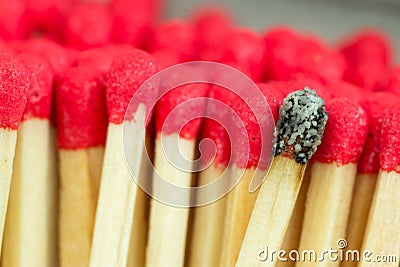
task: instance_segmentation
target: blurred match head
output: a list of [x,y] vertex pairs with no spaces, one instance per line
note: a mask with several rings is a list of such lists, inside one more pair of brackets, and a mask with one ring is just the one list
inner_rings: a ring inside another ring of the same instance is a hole
[[53,74],[49,65],[47,61],[41,57],[35,54],[29,53],[23,53],[18,55],[19,61],[24,64],[29,75],[30,85],[27,96],[28,96],[27,102],[25,110],[23,117],[23,120],[34,118],[49,118],[51,113],[51,107],[53,88]]
[[360,157],[368,131],[367,119],[367,115],[364,109],[356,101],[346,98],[340,98],[332,100],[326,102],[326,107],[329,117],[326,125],[322,142],[315,154],[313,158],[317,161],[325,163],[330,163],[335,162],[338,166],[353,163],[357,163]]
[[84,67],[72,67],[66,71],[57,85],[56,92],[56,108],[58,127],[58,144],[59,148],[72,149],[86,148],[104,145],[106,137],[107,119],[105,104],[105,94],[104,75],[97,70]]
[[400,136],[399,132],[400,126],[400,108],[398,107],[389,111],[385,117],[382,126],[381,144],[380,151],[381,149],[380,162],[381,169],[387,172],[396,171],[394,172],[400,173],[400,149],[399,151],[400,143]]
[[[145,81],[158,71],[158,67],[154,58],[146,52],[138,49],[130,49],[115,58],[110,68],[108,75],[108,84],[106,92],[106,100],[109,122],[116,124],[120,124],[123,122],[126,111],[132,98],[136,92]],[[151,87],[145,92],[139,92],[141,95],[135,99],[140,99],[140,103],[133,103],[130,107],[133,112],[141,102],[142,103],[147,103],[156,98],[159,88]]]
[[107,4],[100,2],[84,2],[75,6],[67,20],[65,34],[65,41],[68,46],[78,49],[85,49],[105,44],[110,42],[113,18]]
[[329,118],[325,109],[325,101],[319,97],[316,92],[306,87],[304,90],[300,90],[289,94],[285,99],[279,113],[280,115],[276,127],[275,156],[282,154],[282,155],[292,157],[297,163],[304,164],[311,158],[321,143],[326,123]]
[[7,53],[0,52],[0,128],[6,128],[16,130],[18,127],[24,111],[27,100],[27,95],[29,87],[29,76],[24,65],[22,64],[9,54]]

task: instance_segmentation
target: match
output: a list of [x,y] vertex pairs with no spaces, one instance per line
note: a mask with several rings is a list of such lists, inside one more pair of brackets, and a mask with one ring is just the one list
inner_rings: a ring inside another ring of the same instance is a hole
[[[380,149],[381,153],[380,158],[380,169],[375,191],[372,202],[362,246],[363,251],[368,250],[377,255],[399,255],[400,247],[400,231],[399,227],[400,223],[399,209],[400,205],[400,198],[398,192],[400,185],[400,157],[398,148],[400,147],[400,136],[398,131],[400,127],[400,109],[397,107],[389,111],[384,118],[382,127],[381,144]],[[375,262],[362,258],[358,265],[359,267],[376,266]],[[388,262],[384,265],[396,267],[399,264],[396,262]]]
[[[196,141],[196,137],[199,131],[202,121],[201,117],[193,120],[193,118],[204,116],[205,103],[204,99],[195,99],[197,98],[207,96],[209,88],[208,84],[194,83],[183,85],[166,92],[157,103],[155,115],[156,120],[155,161],[154,163],[155,171],[152,188],[155,193],[163,191],[159,179],[163,179],[178,186],[189,187],[193,185],[192,173],[193,163],[185,164],[184,161],[189,161],[194,160]],[[185,259],[185,253],[189,215],[189,208],[185,207],[177,207],[163,203],[156,199],[152,198],[150,204],[149,234],[146,255],[146,266],[152,267],[173,266],[183,266]],[[190,198],[194,196],[186,195],[168,196],[174,198],[181,199],[184,204],[189,205]],[[179,107],[179,105],[190,99],[194,100],[187,105]],[[179,112],[171,113],[174,108],[179,109]],[[184,168],[187,166],[188,170],[182,170],[177,167]],[[177,150],[172,152],[171,148]]]
[[[90,267],[96,267],[100,266],[109,267],[125,266],[127,264],[130,240],[135,209],[134,211],[138,187],[134,182],[125,160],[123,144],[123,123],[127,123],[138,135],[135,140],[133,155],[135,164],[140,165],[144,143],[143,129],[146,124],[146,103],[137,103],[137,109],[130,119],[124,122],[125,112],[132,97],[143,82],[153,75],[158,70],[153,57],[141,50],[132,49],[126,51],[115,59],[110,68],[108,76],[108,86],[106,90],[106,106],[109,120],[99,194],[97,205],[90,261]],[[150,98],[157,93],[157,87],[148,92]]]
[[[344,98],[335,98],[337,99],[327,101],[326,105],[329,118],[326,125],[322,142],[314,156],[311,171],[311,178],[309,187],[307,193],[301,236],[299,247],[299,251],[309,250],[313,250],[319,255],[327,247],[338,248],[338,240],[345,237],[348,217],[350,212],[351,201],[354,183],[357,171],[357,164],[362,151],[367,132],[367,117],[366,113],[359,104],[350,99]],[[333,262],[327,259],[322,262],[297,261],[296,266],[340,266],[340,261]]]
[[91,246],[97,200],[100,181],[107,127],[107,120],[105,104],[105,93],[104,76],[94,68],[78,67],[69,68],[61,77],[56,89],[58,138],[60,173],[60,195],[59,242],[61,266],[88,266],[90,258]]
[[[20,121],[23,116],[29,90],[29,75],[25,67],[15,58],[8,53],[0,52],[0,109],[0,143],[2,147],[0,151],[0,236],[0,240],[3,240],[3,236],[9,196],[13,167],[17,138],[17,134]],[[2,248],[0,244],[0,253]]]
[[4,235],[2,264],[6,266],[45,266],[50,267],[57,263],[57,233],[56,229],[57,221],[56,211],[57,199],[57,187],[56,162],[54,153],[53,130],[50,120],[52,97],[53,74],[47,61],[33,53],[18,54],[18,60],[25,65],[29,77],[30,85],[28,92],[28,99],[22,119],[19,126],[11,186],[10,196]]
[[267,177],[260,189],[240,251],[236,266],[275,266],[277,260],[262,262],[258,259],[258,252],[266,247],[279,251],[283,241],[303,178],[306,165],[321,143],[326,122],[328,118],[325,108],[325,103],[315,92],[307,88],[291,93],[285,98],[279,112],[279,119],[276,126],[275,155]]

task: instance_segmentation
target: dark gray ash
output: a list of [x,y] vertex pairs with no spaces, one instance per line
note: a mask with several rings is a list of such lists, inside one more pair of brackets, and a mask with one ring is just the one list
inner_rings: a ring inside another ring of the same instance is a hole
[[284,102],[279,111],[279,119],[276,126],[275,156],[276,156],[282,153],[288,154],[294,158],[298,163],[305,164],[312,156],[321,142],[328,116],[325,107],[325,103],[323,99],[319,97],[315,91],[305,86],[304,90],[301,90],[290,93],[284,100]]

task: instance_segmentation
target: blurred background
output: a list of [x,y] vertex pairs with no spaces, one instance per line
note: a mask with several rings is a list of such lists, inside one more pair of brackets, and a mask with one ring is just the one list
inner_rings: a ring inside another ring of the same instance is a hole
[[[232,13],[238,24],[258,30],[263,30],[269,27],[279,25],[288,25],[302,32],[311,32],[317,34],[326,40],[335,43],[339,39],[361,29],[368,27],[382,30],[391,38],[397,51],[400,49],[400,0],[284,0],[249,0],[245,1],[241,0],[216,0],[212,1],[192,0],[169,0],[165,2],[165,16],[172,18],[186,17],[192,13],[198,7],[215,5],[220,7],[224,7]],[[398,52],[395,56],[398,61],[400,58]]]

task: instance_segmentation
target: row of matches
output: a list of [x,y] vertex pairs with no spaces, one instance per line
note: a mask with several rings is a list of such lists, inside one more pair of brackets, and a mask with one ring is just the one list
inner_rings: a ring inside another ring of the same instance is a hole
[[[287,82],[274,82],[258,85],[268,103],[277,124],[276,154],[269,172],[263,164],[257,165],[260,158],[260,131],[249,109],[236,95],[221,87],[193,84],[178,87],[160,99],[154,114],[155,124],[154,165],[162,176],[173,182],[190,186],[192,174],[180,171],[173,167],[164,154],[159,134],[167,116],[175,106],[189,99],[206,96],[220,100],[237,111],[249,135],[250,156],[246,162],[237,154],[232,165],[226,166],[230,143],[223,127],[214,121],[197,119],[189,122],[181,131],[173,125],[167,126],[167,138],[179,138],[183,145],[180,152],[187,158],[194,158],[197,136],[212,138],[218,149],[215,164],[199,174],[197,184],[204,184],[217,177],[228,167],[232,174],[245,172],[238,185],[225,197],[209,205],[193,209],[172,207],[148,198],[133,181],[124,159],[122,136],[125,110],[133,94],[145,80],[157,72],[157,62],[149,53],[137,49],[125,48],[109,64],[107,74],[85,61],[87,57],[60,75],[56,83],[55,102],[59,163],[53,148],[55,130],[51,120],[52,90],[50,65],[37,54],[21,53],[15,57],[6,53],[1,53],[2,171],[2,222],[5,226],[2,260],[5,266],[45,265],[54,266],[58,256],[61,266],[182,266],[186,260],[189,266],[256,266],[261,264],[257,256],[258,251],[266,246],[278,250],[282,247],[321,251],[334,245],[339,238],[347,237],[351,247],[368,249],[380,255],[399,255],[399,196],[399,115],[398,96],[387,92],[372,93],[366,101],[360,89],[345,82],[325,87],[315,80],[303,77]],[[249,193],[248,187],[256,166],[269,173],[258,192]],[[379,165],[379,175],[357,171],[357,164],[367,158],[365,164]],[[143,139],[138,135],[134,159],[140,164]],[[145,126],[145,119],[136,117],[129,123],[140,132]],[[204,112],[206,102],[200,102],[186,111],[190,114]],[[55,191],[57,167],[60,175],[59,193]],[[151,179],[152,174],[142,169],[145,179]],[[295,266],[310,265],[310,262],[297,262]],[[55,205],[58,194],[59,202],[58,216]],[[362,261],[359,266],[375,266]],[[267,266],[275,266],[276,262],[266,262]],[[58,236],[58,253],[54,240]],[[377,142],[380,156],[375,153]],[[101,80],[107,75],[107,85]],[[7,206],[11,181],[10,201]]]

